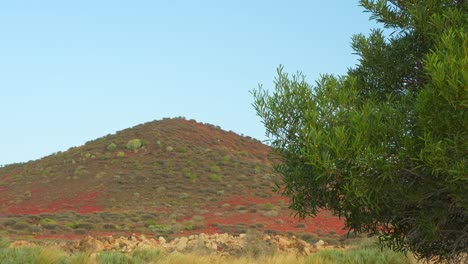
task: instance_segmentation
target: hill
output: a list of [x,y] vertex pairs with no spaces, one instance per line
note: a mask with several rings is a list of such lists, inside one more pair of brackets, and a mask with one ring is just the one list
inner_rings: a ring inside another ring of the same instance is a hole
[[274,232],[291,232],[309,234],[327,235],[336,238],[346,232],[342,229],[343,223],[328,212],[322,212],[317,218],[302,220],[292,217],[288,205],[288,200],[271,191],[280,178],[273,173],[269,159],[270,148],[257,140],[225,131],[215,126],[177,118],[146,123],[88,142],[83,146],[71,148],[67,151],[53,154],[38,160],[22,164],[13,164],[0,168],[0,233],[16,236],[32,235],[37,238],[54,237],[73,237],[87,234],[116,233],[150,233],[158,235],[183,235],[193,233],[213,233],[220,232],[241,233],[253,228]]

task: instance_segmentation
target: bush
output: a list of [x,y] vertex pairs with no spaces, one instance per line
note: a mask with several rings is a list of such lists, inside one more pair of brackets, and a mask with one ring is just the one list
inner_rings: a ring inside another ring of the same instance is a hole
[[131,141],[130,139],[126,145],[126,148],[135,151],[133,152],[137,152],[139,148],[141,148],[143,144],[141,140],[139,139],[132,139]]
[[217,181],[221,181],[222,178],[221,177],[219,174],[211,174],[210,177],[212,180]]
[[90,223],[78,223],[76,224],[75,224],[74,228],[77,229],[81,229],[90,230],[94,229],[94,224]]
[[219,166],[213,165],[212,167],[211,165],[210,171],[214,173],[219,173],[221,170]]
[[117,147],[118,146],[114,143],[110,143],[107,147],[107,150],[110,151],[115,151]]
[[167,225],[159,224],[154,224],[156,225],[151,225],[148,227],[151,231],[152,232],[158,235],[167,234],[171,233],[172,231],[171,227]]
[[144,221],[144,223],[145,227],[156,226],[157,226],[157,222],[153,219],[148,219]]
[[24,222],[18,222],[14,224],[11,228],[15,230],[25,230],[29,228],[29,224]]
[[275,208],[276,207],[272,204],[270,203],[266,203],[261,206],[263,210],[274,210]]
[[103,228],[106,230],[118,230],[118,227],[116,225],[108,223],[104,224],[103,223]]
[[49,218],[44,218],[40,220],[40,222],[42,225],[47,224],[55,224],[56,226],[57,222],[57,221],[53,219]]
[[76,228],[78,229],[74,229],[73,232],[74,234],[81,235],[88,233],[88,230],[87,230],[83,228]]

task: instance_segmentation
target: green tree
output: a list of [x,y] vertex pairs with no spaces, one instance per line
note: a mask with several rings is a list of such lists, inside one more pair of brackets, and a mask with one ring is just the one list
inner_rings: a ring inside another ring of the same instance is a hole
[[373,30],[369,36],[357,35],[352,38],[352,46],[359,58],[359,64],[344,76],[323,75],[314,85],[309,85],[302,74],[289,75],[279,66],[274,91],[269,92],[261,86],[252,92],[255,100],[253,105],[264,123],[271,146],[280,159],[275,169],[284,176],[280,190],[292,199],[291,207],[302,217],[315,215],[319,208],[325,208],[346,219],[346,226],[353,231],[377,234],[382,244],[395,250],[412,251],[422,258],[435,258],[441,261],[459,258],[468,252],[468,56],[468,3],[463,0],[377,0],[361,0],[360,4],[391,33],[387,37],[382,30]]

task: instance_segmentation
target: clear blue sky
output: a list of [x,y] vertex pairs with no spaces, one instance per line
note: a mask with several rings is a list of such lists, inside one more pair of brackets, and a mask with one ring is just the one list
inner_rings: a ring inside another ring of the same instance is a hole
[[237,0],[233,1],[195,1],[105,0],[55,1],[16,0],[0,2],[0,100],[1,139],[0,164],[27,161],[83,144],[87,141],[142,123],[166,117],[184,116],[263,140],[265,131],[251,104],[253,100],[249,92],[261,83],[267,88],[272,88],[277,66],[283,64],[287,72],[293,73],[299,70],[308,76],[308,82],[314,82],[321,73],[344,74],[348,68],[356,64],[357,58],[350,47],[351,36],[356,33],[367,33],[376,25],[355,1],[308,1],[304,0],[276,1]]

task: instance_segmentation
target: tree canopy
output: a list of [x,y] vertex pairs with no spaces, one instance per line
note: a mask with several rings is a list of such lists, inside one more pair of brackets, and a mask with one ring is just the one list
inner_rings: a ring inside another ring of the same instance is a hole
[[275,89],[270,92],[261,86],[252,92],[255,100],[253,105],[264,123],[272,150],[281,158],[275,170],[284,176],[280,186],[283,194],[292,197],[291,207],[304,217],[315,215],[320,208],[325,208],[346,219],[346,226],[352,231],[378,234],[382,244],[397,250],[412,251],[422,258],[431,258],[441,261],[458,259],[468,252],[468,25],[468,3],[464,0],[360,0],[361,4],[373,19],[381,23],[386,30],[373,30],[369,36],[355,35],[352,39],[352,47],[359,58],[359,63],[344,76],[324,75],[312,85],[307,82],[303,74],[288,75],[280,65],[275,82]]

